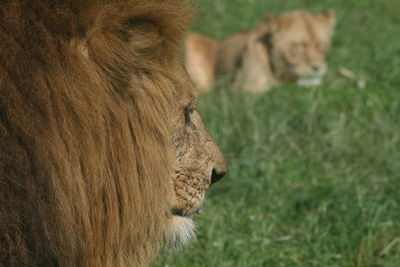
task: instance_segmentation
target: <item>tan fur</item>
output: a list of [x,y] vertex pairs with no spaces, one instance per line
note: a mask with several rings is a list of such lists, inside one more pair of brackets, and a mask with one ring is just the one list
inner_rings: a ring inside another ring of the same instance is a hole
[[208,89],[210,84],[213,82],[215,67],[215,60],[217,56],[218,42],[208,37],[196,34],[189,34],[186,39],[185,46],[186,44],[185,50],[187,51],[186,56],[186,60],[185,65],[187,70],[190,77],[195,77],[194,81],[199,88]]
[[292,11],[279,16],[267,15],[262,23],[253,30],[237,33],[220,42],[211,39],[197,34],[189,34],[186,40],[186,67],[190,76],[200,90],[205,91],[209,89],[217,76],[229,75],[246,90],[254,92],[262,92],[283,81],[288,82],[294,81],[303,86],[318,85],[327,71],[325,56],[329,49],[336,17],[332,11],[315,15],[305,11]]
[[190,18],[191,11],[187,1],[177,0],[80,0],[35,0],[25,1],[11,0],[0,3],[0,174],[0,266],[140,266],[149,264],[162,244],[174,242],[177,236],[184,237],[190,231],[190,215],[200,206],[205,190],[211,182],[225,173],[225,162],[215,143],[209,138],[194,108],[194,93],[177,59],[177,47]]

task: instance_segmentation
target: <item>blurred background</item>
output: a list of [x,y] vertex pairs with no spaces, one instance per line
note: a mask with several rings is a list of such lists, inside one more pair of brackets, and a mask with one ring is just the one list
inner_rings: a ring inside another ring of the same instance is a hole
[[197,21],[190,30],[221,40],[236,32],[254,28],[268,12],[277,14],[296,9],[306,9],[313,12],[320,12],[332,9],[336,12],[337,26],[328,58],[329,72],[322,85],[311,88],[301,88],[294,84],[282,84],[263,94],[255,95],[249,93],[218,90],[199,96],[198,108],[209,131],[224,153],[229,163],[229,174],[209,190],[201,215],[195,215],[198,225],[198,240],[187,248],[171,256],[168,252],[162,253],[154,266],[400,266],[400,0],[197,0]]

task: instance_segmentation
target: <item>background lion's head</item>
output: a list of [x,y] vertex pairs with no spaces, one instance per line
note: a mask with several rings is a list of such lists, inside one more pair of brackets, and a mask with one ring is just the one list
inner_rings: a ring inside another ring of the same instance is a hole
[[323,76],[327,73],[327,66],[325,57],[330,47],[332,34],[335,23],[335,13],[331,11],[314,15],[306,11],[301,10],[289,12],[279,16],[272,15],[268,15],[260,28],[264,29],[265,36],[264,41],[270,53],[272,67],[278,78],[288,81],[295,81],[301,86],[314,86],[320,84]]

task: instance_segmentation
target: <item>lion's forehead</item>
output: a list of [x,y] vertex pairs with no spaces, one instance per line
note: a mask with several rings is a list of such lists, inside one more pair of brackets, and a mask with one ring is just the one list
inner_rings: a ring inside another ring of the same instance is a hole
[[279,41],[286,42],[302,42],[310,44],[314,44],[325,43],[329,42],[331,29],[327,24],[322,22],[312,15],[308,13],[304,12],[296,12],[294,13],[290,13],[281,17],[281,23],[282,29],[277,35]]
[[291,24],[291,27],[286,28],[281,34],[280,37],[282,41],[291,42],[302,42],[311,44],[315,44],[323,42],[329,42],[329,29],[320,24],[318,21],[310,20],[312,21],[300,21],[296,23]]

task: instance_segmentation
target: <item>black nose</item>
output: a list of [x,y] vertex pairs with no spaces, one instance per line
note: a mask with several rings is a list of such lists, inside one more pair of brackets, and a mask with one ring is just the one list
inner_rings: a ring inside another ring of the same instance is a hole
[[313,73],[314,72],[318,72],[320,70],[320,66],[316,65],[313,65],[312,68]]
[[226,173],[225,171],[218,171],[215,169],[213,169],[212,172],[211,181],[211,185],[217,182],[221,179],[223,178]]

